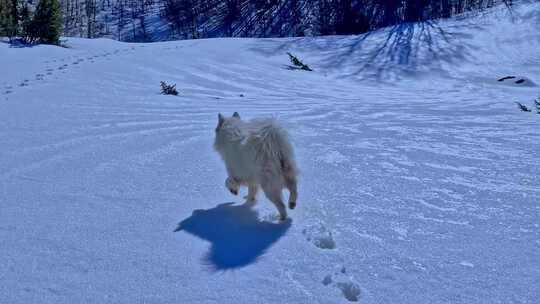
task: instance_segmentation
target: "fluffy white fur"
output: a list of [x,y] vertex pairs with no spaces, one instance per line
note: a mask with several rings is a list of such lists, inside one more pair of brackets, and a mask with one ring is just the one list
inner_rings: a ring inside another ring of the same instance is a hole
[[241,185],[248,186],[247,202],[254,203],[259,186],[262,188],[267,198],[275,205],[279,212],[281,220],[286,220],[287,212],[282,196],[282,189],[287,188],[290,194],[288,204],[290,209],[295,209],[297,197],[297,170],[293,148],[290,142],[287,132],[272,119],[262,119],[247,121],[241,120],[240,116],[236,111],[232,117],[226,118],[219,113],[214,146],[216,150],[221,156],[225,163],[228,174],[225,184],[232,194],[237,195]]

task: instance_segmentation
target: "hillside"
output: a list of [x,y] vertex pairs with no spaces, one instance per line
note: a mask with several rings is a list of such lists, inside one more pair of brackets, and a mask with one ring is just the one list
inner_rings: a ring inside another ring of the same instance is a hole
[[[540,2],[517,5],[511,14],[500,6],[472,19],[465,16],[433,25],[409,24],[356,36],[265,39],[207,39],[150,43],[126,43],[105,39],[67,38],[68,48],[50,46],[16,47],[0,42],[0,253],[0,303],[349,303],[536,303],[540,295],[540,189],[539,184],[540,114],[519,111],[516,100],[530,107],[540,94],[540,33]],[[291,132],[301,173],[298,205],[288,222],[277,222],[275,208],[261,195],[254,209],[242,204],[242,196],[232,196],[224,186],[225,168],[212,146],[218,112],[230,115],[236,110],[246,119],[273,115]],[[286,52],[293,52],[315,71],[291,70]],[[176,83],[180,96],[159,95],[159,81]],[[498,82],[503,76],[517,77]]]

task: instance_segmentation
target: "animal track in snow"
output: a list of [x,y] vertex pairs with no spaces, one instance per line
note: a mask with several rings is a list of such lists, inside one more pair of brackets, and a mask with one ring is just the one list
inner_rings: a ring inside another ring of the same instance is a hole
[[[347,270],[345,266],[342,266],[332,274],[328,274],[322,279],[321,283],[325,286],[333,286],[341,291],[342,294],[345,299],[351,302],[357,302],[359,299],[361,291],[359,285],[354,282],[352,278],[347,276]],[[326,228],[321,222],[317,224],[313,225],[306,228],[302,231],[308,241],[312,242],[317,247],[321,249],[336,249],[336,244],[331,231]]]
[[[131,48],[119,49],[113,51],[101,53],[101,54],[88,55],[88,57],[74,57],[49,60],[43,62],[46,66],[41,73],[34,74],[34,78],[30,79],[25,79],[18,84],[0,87],[0,95],[8,95],[16,92],[16,87],[26,87],[35,82],[43,81],[50,76],[54,76],[56,70],[64,74],[70,69],[70,64],[72,67],[81,67],[80,63],[84,63],[86,61],[93,63],[100,57],[108,61],[112,60],[111,55],[117,55],[131,51],[132,51],[136,48],[132,47]],[[58,66],[50,66],[54,63],[59,64]],[[54,79],[58,79],[58,77],[54,77]]]
[[[64,58],[56,60],[43,61],[46,64],[57,63],[64,62],[68,60],[72,63],[64,63],[60,65],[55,67],[50,65],[46,66],[42,72],[35,74],[33,80],[25,79],[16,85],[15,86],[21,87],[25,87],[30,86],[31,83],[35,81],[43,81],[49,76],[53,76],[55,73],[55,71],[59,71],[65,74],[70,65],[78,65],[88,60],[89,61],[94,62],[93,58],[99,58],[98,54],[88,58],[74,58],[68,59]],[[0,89],[0,94],[7,95],[15,92],[14,87],[12,86],[7,86],[3,89],[4,90]],[[55,79],[59,79],[56,76]]]
[[342,291],[344,297],[349,301],[353,302],[357,302],[359,299],[360,294],[360,290],[359,286],[355,283],[351,282],[339,282],[341,283],[337,283],[337,287]]
[[328,274],[323,278],[322,283],[325,286],[333,286],[341,291],[344,298],[351,302],[355,302],[359,301],[360,293],[361,295],[361,290],[358,284],[354,282],[352,278],[345,276],[346,272],[346,268],[342,267],[340,271],[333,274]]
[[13,87],[9,85],[4,87],[5,91],[4,89],[3,93],[5,95],[12,93],[13,93]]
[[336,244],[334,240],[331,232],[326,227],[321,224],[317,224],[306,228],[302,232],[305,236],[308,241],[313,243],[317,247],[321,249],[336,249]]

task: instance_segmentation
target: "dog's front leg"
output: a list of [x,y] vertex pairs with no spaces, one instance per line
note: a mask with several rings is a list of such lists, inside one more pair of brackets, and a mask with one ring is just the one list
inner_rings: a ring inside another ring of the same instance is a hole
[[255,203],[258,190],[258,185],[255,183],[249,183],[248,190],[248,194],[246,197],[245,195],[246,203],[251,203],[249,204]]
[[240,184],[233,178],[232,177],[228,177],[225,182],[225,185],[226,187],[232,194],[237,195],[238,195]]

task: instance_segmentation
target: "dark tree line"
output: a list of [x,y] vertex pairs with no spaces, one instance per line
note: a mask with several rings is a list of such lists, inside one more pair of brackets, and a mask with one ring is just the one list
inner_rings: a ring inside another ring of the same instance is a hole
[[[344,34],[358,34],[382,27],[408,22],[417,22],[440,18],[445,18],[471,10],[480,10],[502,2],[511,5],[511,0],[0,0],[0,36],[17,36],[24,27],[29,27],[28,19],[36,10],[35,3],[59,2],[64,35],[92,38],[105,36],[121,40],[138,41],[216,37],[265,37],[306,36]],[[162,34],[156,38],[156,18],[168,28],[166,37]]]
[[[219,1],[191,0],[165,0],[163,14],[177,32],[189,38],[221,36],[239,36],[262,37],[345,34],[357,34],[385,26],[389,26],[405,22],[417,22],[441,18],[447,18],[471,10],[479,10],[495,5],[498,0],[336,0],[318,0],[314,1],[300,0],[223,0]],[[511,0],[498,2],[504,2],[511,5]]]

